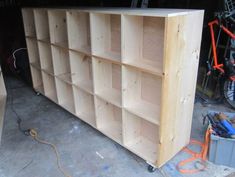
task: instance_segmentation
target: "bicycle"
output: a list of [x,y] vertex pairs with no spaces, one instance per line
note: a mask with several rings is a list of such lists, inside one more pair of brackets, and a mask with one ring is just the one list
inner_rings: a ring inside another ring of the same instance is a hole
[[[212,71],[218,71],[219,73],[219,77],[218,77],[222,84],[220,85],[223,85],[221,90],[223,96],[227,102],[230,106],[235,109],[235,56],[235,52],[233,55],[232,49],[235,49],[235,35],[231,30],[235,24],[235,20],[233,16],[235,15],[235,2],[232,0],[224,0],[225,10],[216,14],[216,19],[208,23],[210,31],[211,39],[211,48],[209,52],[207,64],[208,68],[207,76],[208,76],[204,82],[203,81],[203,88],[207,87],[208,80],[210,75],[211,75]],[[222,30],[228,37],[223,57],[222,62],[219,62],[218,53],[218,46],[220,39]],[[214,28],[215,26],[219,27],[219,29],[217,39],[215,39],[215,32]],[[228,52],[230,48],[230,55],[228,58]],[[213,55],[211,57],[211,51]],[[232,47],[230,46],[234,46],[234,48]]]

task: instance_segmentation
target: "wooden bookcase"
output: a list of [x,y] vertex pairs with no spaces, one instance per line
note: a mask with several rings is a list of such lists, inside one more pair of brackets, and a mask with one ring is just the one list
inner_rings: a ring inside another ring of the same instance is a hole
[[30,61],[34,89],[38,91],[53,101],[118,143],[144,159],[153,167],[161,167],[189,142],[198,65],[204,12],[200,10],[158,9],[142,9],[138,10],[126,9],[52,9],[24,8],[22,12],[24,20],[25,33]]
[[3,126],[5,111],[6,104],[7,94],[5,86],[2,72],[1,67],[0,65],[0,143],[1,145],[1,141]]

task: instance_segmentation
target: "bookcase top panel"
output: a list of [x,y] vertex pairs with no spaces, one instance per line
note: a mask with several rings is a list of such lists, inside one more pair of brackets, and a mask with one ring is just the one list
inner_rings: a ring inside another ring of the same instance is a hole
[[[173,9],[155,8],[142,9],[138,8],[100,8],[81,8],[69,7],[61,8],[57,7],[59,8],[43,8],[42,9],[53,10],[57,10],[55,11],[62,10],[67,10],[71,11],[75,10],[77,11],[94,13],[111,14],[118,14],[129,15],[146,16],[165,17],[169,17],[176,16],[185,15],[196,12],[201,11],[201,12],[205,10],[187,9]],[[41,9],[41,8],[23,8],[26,9]]]

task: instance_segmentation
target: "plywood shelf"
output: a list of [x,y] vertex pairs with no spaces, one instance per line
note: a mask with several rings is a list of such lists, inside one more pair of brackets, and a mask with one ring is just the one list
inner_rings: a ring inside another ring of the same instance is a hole
[[32,79],[34,89],[39,92],[42,93],[44,93],[43,85],[42,76],[41,70],[36,67],[35,67],[31,65],[30,67]]
[[140,101],[142,102],[137,102],[132,104],[129,106],[125,107],[125,109],[134,114],[140,117],[141,117],[146,120],[157,125],[159,125],[159,119],[156,119],[156,116],[160,117],[160,107],[159,107],[155,105],[145,101]]
[[41,62],[37,61],[29,64],[32,66],[33,66],[33,67],[38,69],[41,70],[40,63]]
[[110,137],[116,141],[122,144],[122,110],[119,108],[101,99],[96,97],[95,99],[95,103],[97,120],[97,127],[101,132]]
[[58,100],[58,104],[67,110],[72,113],[75,113],[74,99],[73,94],[72,85],[69,84],[59,79],[55,78],[56,84],[56,88]]
[[124,47],[123,52],[123,62],[132,65],[149,70],[154,72],[161,73],[163,72],[163,63],[164,41],[165,18],[159,17],[145,17],[141,16],[123,15],[123,30],[124,39],[123,43]]
[[27,49],[29,60],[30,63],[38,67],[39,68],[41,67],[39,57],[38,45],[36,40],[35,39],[27,38],[26,39]]
[[54,74],[54,72],[52,60],[51,48],[50,44],[49,44],[45,42],[38,41],[38,45],[40,60],[42,70],[52,75]]
[[124,107],[131,112],[148,120],[155,123],[155,124],[159,124],[161,96],[162,79],[161,78],[154,75],[137,70],[131,67],[123,67],[123,99]]
[[121,66],[113,63],[111,62],[107,62],[104,60],[99,59],[94,57],[93,60],[94,83],[95,85],[95,94],[109,102],[115,105],[120,107],[122,105],[121,88]]
[[33,9],[24,9],[23,11],[22,9],[22,14],[24,21],[24,26],[25,36],[30,37],[36,37],[36,32],[35,27],[34,16]]
[[118,90],[112,88],[108,89],[104,89],[101,91],[95,94],[99,97],[109,102],[110,103],[115,105],[116,106],[121,107],[121,95],[120,91],[116,91]]
[[54,71],[54,75],[57,76],[66,82],[71,83],[72,81],[70,68],[69,51],[66,49],[60,47],[54,46],[52,46],[52,55]]
[[67,28],[66,11],[64,10],[50,10],[48,11],[49,21],[49,27],[50,37],[51,43],[52,43],[59,46],[68,48]]
[[92,62],[91,57],[88,56],[83,53],[71,51],[69,52],[70,58],[70,62],[72,77],[72,82],[73,84],[90,93],[93,93],[93,85],[92,66]]
[[74,99],[75,103],[75,107],[76,115],[81,119],[96,128],[95,106],[94,108],[94,96],[76,87],[73,87]]
[[24,8],[22,11],[31,71],[34,89],[38,91],[82,120],[153,165],[159,168],[163,165],[185,146],[189,141],[197,74],[197,70],[203,20],[203,10],[153,9],[88,9]]
[[72,11],[72,10],[67,12],[68,28],[68,34],[69,44],[69,48],[74,50],[81,51],[87,54],[91,54],[91,50],[90,33],[90,21],[89,14],[88,12],[84,12]]
[[158,126],[139,117],[134,115],[127,111],[124,111],[123,115],[124,135],[124,146],[125,146],[132,151],[140,156],[145,159],[149,159],[149,163],[154,163],[157,159],[157,153],[158,145],[159,141]]
[[92,39],[91,37],[92,49],[92,53],[93,55],[101,57],[111,59],[109,60],[121,61],[121,16],[119,15],[104,14],[96,13],[92,13],[90,14],[91,24],[91,31]]
[[49,74],[43,71],[42,72],[42,77],[44,89],[44,95],[48,97],[48,98],[56,103],[58,102],[55,83],[55,78]]
[[50,42],[49,30],[49,26],[47,10],[45,9],[35,9],[34,12],[34,16],[36,29],[36,33],[37,39],[42,41],[49,42]]

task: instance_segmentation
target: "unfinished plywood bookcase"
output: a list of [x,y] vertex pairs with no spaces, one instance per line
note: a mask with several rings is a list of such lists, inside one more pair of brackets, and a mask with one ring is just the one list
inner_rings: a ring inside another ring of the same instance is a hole
[[125,9],[48,9],[26,8],[22,11],[32,77],[34,89],[50,99],[112,139],[147,161],[153,167],[161,167],[189,142],[198,65],[204,12],[200,10],[154,9],[135,10]]
[[6,99],[7,95],[4,82],[3,76],[1,68],[1,65],[0,68],[0,145],[1,143],[2,130],[3,128],[4,116],[6,103]]

